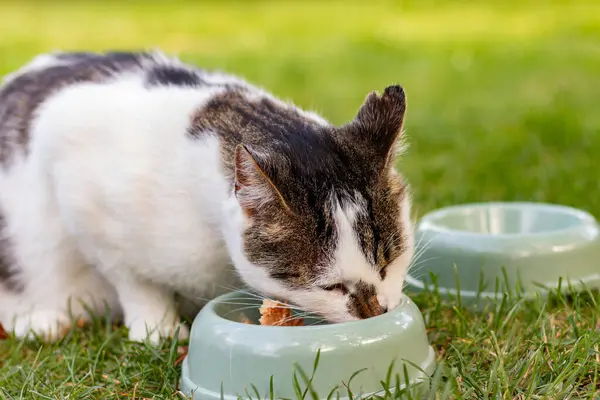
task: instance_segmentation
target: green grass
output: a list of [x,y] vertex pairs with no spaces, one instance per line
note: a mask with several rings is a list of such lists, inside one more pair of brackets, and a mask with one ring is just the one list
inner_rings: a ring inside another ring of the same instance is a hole
[[[550,201],[583,208],[600,218],[600,113],[598,107],[600,88],[600,2],[521,1],[373,2],[368,6],[360,3],[276,2],[90,2],[13,2],[0,2],[0,75],[18,67],[37,53],[54,49],[87,49],[160,47],[202,66],[219,68],[238,74],[299,105],[316,110],[338,124],[352,118],[368,91],[396,82],[403,84],[408,94],[407,132],[412,146],[399,165],[414,187],[415,217],[439,206],[471,201],[504,200]],[[443,301],[434,292],[413,296],[423,313],[441,365],[438,384],[440,398],[551,399],[600,397],[599,294],[557,296],[551,301],[507,303],[485,313],[471,313],[456,302]],[[74,332],[58,345],[27,344],[10,339],[0,343],[0,399],[25,398],[174,398],[179,374],[176,344],[154,349],[126,342],[126,330],[98,322],[94,327]]]

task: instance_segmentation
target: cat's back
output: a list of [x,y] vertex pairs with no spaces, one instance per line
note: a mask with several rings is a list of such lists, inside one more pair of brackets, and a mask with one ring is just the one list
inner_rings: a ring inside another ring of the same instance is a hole
[[[117,52],[95,53],[81,52],[45,54],[37,57],[17,71],[4,77],[0,85],[0,167],[7,169],[18,156],[26,156],[30,150],[36,124],[49,107],[55,112],[61,107],[51,107],[51,102],[60,103],[65,115],[56,116],[53,120],[64,120],[60,123],[77,123],[78,119],[87,118],[93,120],[107,117],[107,113],[120,112],[119,118],[126,118],[125,113],[146,113],[148,124],[151,119],[161,117],[153,110],[169,103],[186,102],[192,107],[197,106],[194,97],[200,102],[213,92],[233,84],[242,84],[233,77],[208,72],[186,65],[178,59],[156,52]],[[117,114],[108,119],[114,120]],[[130,117],[141,119],[134,115]]]
[[32,197],[56,201],[61,221],[70,235],[78,238],[79,249],[91,263],[99,263],[104,256],[113,252],[133,265],[156,266],[158,276],[167,264],[171,274],[183,273],[203,255],[210,263],[218,263],[225,255],[217,235],[219,203],[226,195],[226,184],[220,173],[219,143],[216,137],[208,136],[200,140],[190,137],[188,130],[198,109],[217,94],[245,83],[228,75],[204,71],[158,52],[148,53],[63,53],[39,56],[26,66],[5,78],[0,89],[0,190],[0,215],[25,214],[23,198]]

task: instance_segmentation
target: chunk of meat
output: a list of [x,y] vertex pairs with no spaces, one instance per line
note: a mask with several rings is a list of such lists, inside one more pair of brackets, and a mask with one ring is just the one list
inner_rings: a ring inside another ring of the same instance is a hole
[[260,308],[261,317],[259,323],[264,326],[302,326],[304,322],[302,318],[293,317],[290,307],[283,303],[266,299]]

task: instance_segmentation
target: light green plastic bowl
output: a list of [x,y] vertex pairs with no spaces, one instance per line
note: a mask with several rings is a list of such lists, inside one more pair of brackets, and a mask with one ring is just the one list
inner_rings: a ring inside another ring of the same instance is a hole
[[583,288],[600,288],[600,231],[596,220],[587,212],[565,206],[541,203],[498,202],[453,206],[434,211],[424,216],[416,228],[417,256],[407,279],[409,287],[419,290],[427,288],[434,290],[431,274],[435,275],[437,288],[442,295],[455,296],[460,292],[461,299],[477,307],[488,304],[490,299],[499,300],[506,293],[515,293],[518,286],[521,294],[526,297],[545,296],[550,289]]
[[[219,297],[207,304],[197,316],[192,325],[188,354],[182,366],[181,391],[197,400],[213,400],[223,398],[228,399],[247,398],[249,393],[255,399],[255,387],[262,398],[269,397],[271,376],[273,380],[275,398],[295,399],[294,378],[297,363],[310,377],[319,348],[320,354],[319,364],[311,386],[324,400],[335,386],[340,386],[340,398],[348,397],[345,385],[356,371],[366,369],[353,378],[350,386],[354,396],[382,391],[381,381],[386,379],[389,367],[394,361],[393,384],[397,373],[403,386],[408,381],[411,387],[424,388],[435,367],[435,355],[428,342],[422,316],[412,301],[406,297],[398,307],[383,315],[360,321],[335,324],[327,324],[317,318],[305,318],[305,326],[293,327],[259,326],[240,323],[245,316],[257,324],[259,317],[258,309],[261,303],[256,299],[243,293],[234,292]],[[298,372],[297,379],[301,386],[306,387]],[[404,376],[403,365],[409,373]]]

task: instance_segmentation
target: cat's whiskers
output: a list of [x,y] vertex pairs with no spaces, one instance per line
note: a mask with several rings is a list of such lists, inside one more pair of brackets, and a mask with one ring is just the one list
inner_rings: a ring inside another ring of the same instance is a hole
[[258,293],[254,292],[249,288],[238,288],[233,286],[227,285],[216,285],[219,287],[226,290],[237,292],[239,292],[258,299],[263,300],[266,298]]
[[304,326],[312,326],[325,322],[323,321],[327,322],[323,317],[322,319],[318,319],[307,325]]
[[[217,285],[220,287],[227,290],[236,291],[262,301],[267,300],[278,303],[283,304],[275,299],[269,297],[256,292],[252,292],[251,289],[247,290],[227,285]],[[287,308],[298,311],[307,311],[300,307],[293,305],[288,304],[284,304],[284,306],[280,306],[279,308]]]
[[280,325],[290,321],[299,320],[304,318],[310,315],[309,313],[305,313],[303,314],[293,315],[282,320],[278,321]]
[[424,236],[421,236],[417,242],[417,243],[414,244],[414,248],[417,249],[415,253],[414,253],[412,257],[412,261],[415,261],[419,257],[423,250],[427,246],[420,247],[421,244],[424,239]]
[[[235,297],[222,302],[221,304],[231,305],[235,305],[248,306],[247,308],[259,308],[262,304],[257,301],[255,302],[245,297]],[[305,310],[280,303],[281,304],[269,308],[286,309],[290,309],[290,310],[306,312]],[[211,299],[199,297],[195,297],[195,299],[207,302],[211,301]],[[234,312],[240,309],[236,309],[231,311]],[[257,300],[261,300],[259,297]]]
[[[248,304],[252,304],[251,303],[253,299],[249,299],[246,297],[233,297],[224,302],[225,303],[230,303],[233,301],[246,301],[247,303]],[[195,300],[199,300],[207,303],[213,300],[215,298],[206,298],[198,296],[194,296],[193,299]],[[255,304],[259,304],[258,302]],[[260,299],[255,299],[258,300]]]
[[428,258],[418,260],[418,262],[413,264],[411,267],[411,273],[415,273],[421,270],[427,263],[431,261],[440,259],[441,258],[437,256],[433,256]]
[[256,305],[255,305],[246,306],[246,307],[238,308],[234,309],[223,315],[223,317],[225,317],[233,313],[245,311],[244,310],[256,309]]
[[411,270],[413,265],[417,264],[419,260],[427,249],[429,245],[430,245],[434,238],[435,237],[433,237],[426,242],[422,247],[419,247],[421,243],[424,240],[422,236],[415,246],[417,249],[411,260]]

